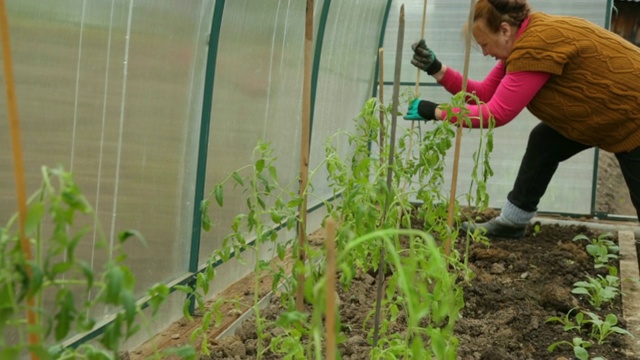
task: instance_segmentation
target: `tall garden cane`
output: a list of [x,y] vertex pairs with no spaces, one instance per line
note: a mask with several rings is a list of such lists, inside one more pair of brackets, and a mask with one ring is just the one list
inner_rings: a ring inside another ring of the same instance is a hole
[[[390,139],[389,140],[390,147],[389,152],[387,174],[387,197],[383,213],[383,219],[386,219],[386,214],[390,205],[392,193],[391,189],[392,183],[394,157],[398,109],[399,101],[399,93],[402,58],[402,53],[404,37],[405,17],[403,4],[400,9],[399,22],[395,63],[394,80],[392,99],[392,110],[391,114],[392,118]],[[381,247],[379,264],[378,268],[377,291],[374,325],[373,346],[377,346],[379,333],[381,305],[383,289],[385,256],[384,247]]]
[[326,360],[335,360],[337,343],[336,334],[336,279],[337,275],[336,264],[336,222],[332,217],[326,220],[325,228],[326,268],[326,304],[325,327]]
[[304,284],[305,278],[304,271],[306,236],[307,202],[306,188],[308,183],[309,171],[310,133],[311,103],[311,77],[313,54],[312,50],[313,40],[313,20],[314,0],[307,0],[306,9],[305,32],[304,57],[304,73],[302,97],[302,122],[301,145],[300,170],[300,185],[299,190],[303,200],[299,207],[299,213],[300,219],[298,223],[298,255],[299,265],[293,268],[297,270],[297,279],[298,283],[296,295],[296,309],[301,312],[304,310]]
[[[425,35],[426,15],[426,12],[428,1],[424,0],[421,26],[420,39],[423,39]],[[416,97],[420,97],[420,82],[421,74],[422,70],[418,68],[417,71],[415,86],[414,93]],[[405,165],[409,162],[412,151],[413,141],[413,136],[410,136],[406,154]],[[410,133],[413,133],[415,121],[411,121]],[[403,188],[406,188],[408,181],[404,184]]]
[[[459,162],[461,142],[462,132],[462,125],[461,121],[456,122],[457,127],[455,147],[453,168],[448,213],[448,220],[447,224],[451,230],[453,227],[456,192]],[[466,92],[467,88],[470,57],[471,41],[473,24],[475,12],[475,4],[476,0],[470,0],[470,8],[467,26],[465,57],[463,75],[462,92]],[[451,236],[448,236],[445,242],[445,254],[449,255],[451,251]]]
[[[12,145],[14,171],[16,186],[16,195],[19,219],[18,219],[20,238],[20,246],[27,262],[32,261],[32,256],[30,244],[25,232],[25,222],[27,214],[27,201],[23,155],[20,132],[20,126],[14,82],[8,21],[6,5],[4,0],[0,0],[0,27],[6,91],[7,95],[8,118]],[[27,294],[27,310],[26,310],[28,330],[28,340],[30,345],[37,345],[40,340],[36,329],[38,320],[35,310],[36,302],[32,294]],[[30,353],[31,359],[38,359],[37,355],[33,352]],[[27,274],[31,278],[31,269],[27,267]]]

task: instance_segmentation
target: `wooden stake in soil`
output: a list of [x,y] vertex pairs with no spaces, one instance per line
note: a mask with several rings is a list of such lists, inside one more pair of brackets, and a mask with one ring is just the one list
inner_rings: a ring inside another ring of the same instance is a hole
[[[457,121],[457,127],[454,160],[451,185],[451,189],[448,212],[448,224],[449,228],[453,228],[453,216],[455,208],[455,204],[457,180],[459,163],[462,129],[461,121]],[[462,92],[466,92],[468,80],[468,73],[470,58],[470,52],[472,32],[475,10],[475,0],[470,0],[470,7],[467,30],[465,55],[463,77]],[[451,237],[448,237],[445,242],[445,254],[449,256],[451,249]]]
[[[17,204],[19,217],[18,220],[20,236],[20,245],[26,261],[32,261],[32,256],[30,244],[25,232],[25,221],[27,214],[27,202],[25,174],[21,138],[20,126],[16,96],[15,91],[9,29],[6,5],[4,0],[0,0],[0,30],[2,42],[2,49],[4,68],[5,82],[7,97],[8,118],[12,145]],[[37,328],[38,318],[34,310],[36,305],[34,296],[27,294],[27,308],[26,312],[28,329],[28,344],[34,346],[40,343],[39,336],[35,329]],[[31,359],[39,359],[35,353],[31,350],[30,355]],[[27,274],[31,278],[31,268],[27,267]]]
[[381,164],[385,164],[382,155],[384,147],[384,137],[385,125],[384,117],[385,119],[384,94],[384,76],[383,53],[383,48],[379,48],[379,97],[380,109],[379,120],[380,124],[379,141],[379,146],[380,158]]
[[[389,138],[390,147],[388,160],[387,181],[388,194],[392,194],[391,190],[393,173],[397,120],[399,101],[400,78],[402,62],[402,52],[404,37],[405,17],[403,4],[400,9],[396,54],[394,74],[394,81],[392,99],[392,119],[390,139]],[[383,291],[385,254],[383,245],[380,251],[380,257],[378,270],[376,306],[375,312],[374,325],[373,346],[376,347],[378,341],[381,311],[381,304]],[[391,202],[390,195],[388,195],[383,212],[383,224]]]
[[325,326],[326,360],[336,360],[336,347],[337,345],[335,327],[336,307],[336,234],[336,224],[334,219],[328,218],[325,226],[326,266],[326,307]]
[[[426,20],[426,12],[428,1],[424,0],[421,26],[420,39],[424,39]],[[418,68],[417,71],[414,93],[416,97],[420,97],[420,79],[422,70]],[[407,148],[407,152],[406,156],[405,163],[408,163],[412,152],[413,138],[411,135],[409,138],[409,143]],[[413,133],[415,121],[411,121],[410,131]],[[405,188],[408,182],[405,182],[403,188]]]
[[[301,158],[300,175],[300,182],[299,193],[303,199],[299,207],[300,220],[298,223],[298,258],[301,264],[305,263],[306,257],[304,248],[306,244],[307,197],[306,190],[308,182],[310,141],[311,96],[311,76],[313,61],[313,53],[312,49],[313,41],[313,20],[314,0],[307,0],[306,9],[305,35],[304,58],[304,74],[303,85],[302,108]],[[304,287],[305,277],[304,270],[298,267],[293,267],[297,273],[297,279],[298,283],[296,295],[296,309],[301,312],[304,310]]]

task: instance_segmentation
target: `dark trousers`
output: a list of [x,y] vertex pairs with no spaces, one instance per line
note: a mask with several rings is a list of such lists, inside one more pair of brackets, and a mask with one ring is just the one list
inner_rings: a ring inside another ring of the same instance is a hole
[[[528,142],[513,189],[508,195],[508,200],[519,208],[526,211],[536,211],[538,203],[545,192],[560,162],[568,159],[580,152],[592,147],[566,138],[544,123],[540,123],[531,131]],[[640,147],[628,152],[615,154],[630,192],[632,202],[640,219]]]

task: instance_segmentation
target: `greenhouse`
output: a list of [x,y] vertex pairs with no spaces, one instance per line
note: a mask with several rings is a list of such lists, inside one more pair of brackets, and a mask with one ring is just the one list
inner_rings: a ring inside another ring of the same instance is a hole
[[[617,65],[640,69],[640,2],[627,0],[306,0],[0,0],[1,61],[0,156],[0,359],[604,359],[640,359],[640,228],[633,200],[633,150],[611,141],[588,145],[561,161],[534,210],[522,225],[523,236],[494,236],[482,226],[502,217],[514,200],[514,182],[522,176],[528,148],[545,112],[529,105],[501,127],[477,87],[500,67],[505,80],[512,70],[489,43],[478,41],[477,17],[484,4],[499,12],[528,5],[531,11],[521,28],[502,21],[516,45],[536,14],[554,14],[571,23],[585,20],[604,31],[592,47],[575,44],[580,59],[605,56],[597,44],[614,42],[636,57],[612,56],[611,72],[619,75]],[[600,102],[594,78],[586,75],[584,84],[558,90],[559,97],[576,92]],[[456,70],[462,85],[454,94],[436,75]],[[629,86],[610,106],[618,110],[628,97],[637,108],[640,92]],[[422,48],[438,66],[437,72],[411,64]],[[573,114],[586,113],[587,103],[564,108],[559,102],[554,111]],[[584,136],[574,120],[564,122],[577,137]],[[611,135],[604,126],[592,131],[604,139]],[[631,84],[640,72],[621,74]],[[424,119],[427,104],[433,104],[432,117]],[[563,127],[546,126],[560,137]],[[541,148],[558,148],[551,138]],[[530,93],[531,105],[544,96]],[[548,85],[563,73],[550,74]]]

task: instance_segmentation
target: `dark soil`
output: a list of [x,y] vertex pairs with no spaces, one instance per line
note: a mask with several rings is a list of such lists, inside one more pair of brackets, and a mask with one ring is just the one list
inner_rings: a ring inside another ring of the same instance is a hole
[[[570,294],[574,282],[585,279],[586,275],[606,275],[604,271],[595,271],[593,262],[585,250],[585,244],[572,241],[575,235],[583,234],[593,238],[598,236],[586,227],[547,225],[534,233],[531,228],[523,239],[491,239],[490,245],[475,244],[470,247],[470,265],[476,276],[464,289],[465,305],[456,327],[456,335],[459,340],[458,359],[468,360],[566,360],[575,358],[571,346],[560,346],[552,354],[547,351],[548,346],[560,340],[571,341],[577,334],[563,331],[561,324],[545,322],[552,316],[563,316],[571,309],[576,307],[599,314],[602,318],[609,313],[616,314],[620,320],[619,326],[623,327],[621,302],[617,301],[597,311],[584,299]],[[367,333],[363,329],[363,323],[374,307],[376,279],[368,274],[359,274],[347,293],[340,291],[340,314],[345,341],[338,346],[344,360],[368,359],[371,348]],[[224,339],[211,341],[213,348],[212,356],[202,359],[255,359],[256,335],[252,322],[247,322],[235,335]],[[635,341],[625,336],[614,334],[602,345],[593,344],[589,351],[591,357],[600,356],[610,360],[640,359],[629,351],[628,341]],[[264,313],[271,319],[275,319],[281,310],[274,302]],[[395,330],[401,331],[402,319],[401,315]],[[584,332],[578,336],[589,340],[588,332]],[[273,329],[272,334],[282,333],[282,329]],[[264,359],[278,359],[283,357],[267,356]],[[462,251],[462,240],[457,246]]]

